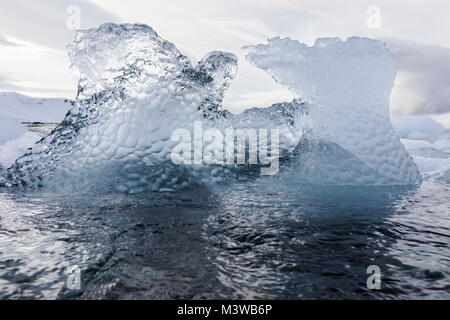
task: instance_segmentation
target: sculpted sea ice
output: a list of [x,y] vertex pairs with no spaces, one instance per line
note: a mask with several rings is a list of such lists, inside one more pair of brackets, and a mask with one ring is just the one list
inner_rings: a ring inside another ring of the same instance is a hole
[[364,38],[351,37],[344,41],[334,38],[319,39],[310,47],[295,40],[274,38],[266,44],[245,47],[248,53],[246,58],[256,66],[265,70],[279,83],[287,86],[296,94],[306,100],[310,119],[310,130],[297,147],[297,161],[292,165],[298,180],[319,183],[379,185],[406,185],[420,182],[421,177],[414,162],[399,140],[392,127],[389,114],[389,99],[397,69],[393,56],[381,42]]
[[[295,179],[299,182],[381,185],[417,183],[420,179],[416,167],[393,132],[389,117],[389,95],[395,75],[396,66],[389,52],[379,42],[367,39],[351,38],[344,42],[334,39],[320,39],[313,48],[289,39],[272,39],[265,45],[247,47],[249,60],[257,66],[266,70],[278,81],[294,90],[301,99],[277,104],[267,108],[253,108],[235,116],[222,108],[223,95],[237,73],[237,58],[234,54],[216,51],[209,53],[195,66],[171,43],[161,38],[148,25],[104,24],[98,28],[78,31],[74,42],[69,48],[69,55],[73,66],[80,74],[77,99],[63,121],[45,138],[1,174],[0,184],[5,186],[68,185],[79,187],[86,185],[132,193],[146,190],[171,191],[193,184],[212,184],[231,181],[255,173],[255,163],[249,160],[207,164],[200,162],[173,163],[172,151],[180,142],[173,139],[173,133],[182,128],[195,138],[195,124],[200,122],[204,133],[213,128],[222,133],[225,140],[227,129],[243,129],[279,132],[279,160],[283,163],[279,174],[287,173],[286,179]],[[207,148],[212,146],[194,139],[191,144]],[[245,153],[260,152],[248,144]]]

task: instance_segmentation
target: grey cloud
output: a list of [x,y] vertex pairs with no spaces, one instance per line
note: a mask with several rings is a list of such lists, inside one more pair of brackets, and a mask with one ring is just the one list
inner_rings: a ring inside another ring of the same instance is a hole
[[16,85],[12,83],[10,78],[3,76],[0,75],[0,90],[3,91],[11,91],[23,89],[21,87]]
[[[437,114],[450,112],[450,48],[425,45],[410,41],[394,39],[384,39],[390,49],[396,57],[399,65],[399,77],[403,80],[394,87],[392,110],[394,114]],[[408,97],[413,96],[415,97],[414,101]],[[408,103],[402,104],[402,101],[408,101]]]

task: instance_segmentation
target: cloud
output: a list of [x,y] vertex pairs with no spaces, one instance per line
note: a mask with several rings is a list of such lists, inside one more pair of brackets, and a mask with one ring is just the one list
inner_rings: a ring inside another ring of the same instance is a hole
[[384,39],[388,47],[394,53],[399,65],[399,69],[396,83],[391,98],[391,112],[394,114],[438,114],[450,112],[450,49],[443,47],[426,45],[411,41],[395,39]]
[[0,75],[0,90],[3,91],[13,91],[21,89],[24,89],[14,84],[11,80],[11,79],[5,76]]
[[32,1],[15,0],[11,1],[2,1],[0,5],[0,44],[1,48],[0,53],[0,90],[13,90],[25,94],[52,97],[59,97],[64,96],[70,98],[76,94],[76,82],[69,68],[66,46],[72,42],[76,31],[68,26],[68,21],[72,13],[67,9],[71,6],[77,6],[80,10],[80,28],[86,28],[95,27],[102,23],[110,21],[119,21],[115,15],[90,2],[82,0],[36,0]]
[[10,46],[12,47],[19,46],[21,45],[17,43],[9,39],[9,38],[2,34],[0,34],[0,46]]
[[70,14],[66,11],[70,5],[77,5],[80,9],[81,25],[82,28],[94,27],[106,21],[119,21],[116,16],[90,2],[81,0],[35,0],[31,1],[23,0],[17,0],[13,1],[2,1],[0,13],[0,27],[3,33],[22,40],[62,50],[72,41],[75,31],[67,28],[67,20]]

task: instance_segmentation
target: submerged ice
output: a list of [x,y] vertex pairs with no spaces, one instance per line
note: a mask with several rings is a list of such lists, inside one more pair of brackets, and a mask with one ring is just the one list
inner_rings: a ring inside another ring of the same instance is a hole
[[263,45],[247,47],[249,60],[270,73],[276,81],[291,88],[299,98],[289,102],[280,103],[267,108],[255,108],[236,115],[222,109],[222,99],[237,71],[237,57],[230,53],[212,51],[195,65],[171,43],[161,38],[148,25],[104,24],[98,28],[80,31],[68,51],[72,64],[80,73],[77,98],[73,107],[58,126],[1,175],[0,186],[66,184],[78,186],[86,184],[111,188],[125,192],[139,192],[145,190],[174,190],[193,184],[213,184],[255,174],[252,164],[197,165],[193,164],[175,165],[171,160],[171,151],[178,142],[171,140],[172,132],[181,128],[194,132],[194,123],[200,121],[205,129],[214,128],[225,134],[226,128],[243,129],[278,129],[281,167],[280,178],[298,181],[329,184],[406,185],[420,182],[420,176],[414,163],[393,131],[389,116],[389,97],[396,71],[396,65],[391,55],[381,43],[370,39],[350,38],[345,42],[335,39],[319,39],[312,48],[293,40],[276,38]]

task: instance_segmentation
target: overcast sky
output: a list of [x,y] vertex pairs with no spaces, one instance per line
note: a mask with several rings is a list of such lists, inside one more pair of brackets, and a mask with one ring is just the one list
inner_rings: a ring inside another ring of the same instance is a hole
[[380,39],[386,42],[398,59],[399,71],[391,100],[391,112],[396,115],[407,114],[432,114],[435,119],[450,127],[450,6],[449,0],[359,1],[278,0],[274,1],[254,0],[199,1],[171,0],[84,0],[10,0],[0,2],[0,91],[15,91],[38,97],[74,97],[76,92],[76,78],[69,69],[66,46],[72,41],[78,21],[78,8],[81,28],[91,28],[105,22],[145,23],[151,26],[164,38],[172,42],[186,55],[196,61],[209,51],[218,50],[233,52],[239,57],[239,73],[225,96],[225,107],[235,112],[254,106],[264,107],[276,102],[292,99],[292,95],[287,89],[275,83],[265,72],[250,65],[244,58],[243,52],[240,48],[244,45],[261,43],[274,36],[286,36],[310,44],[318,37],[339,37],[343,39],[354,35]]

